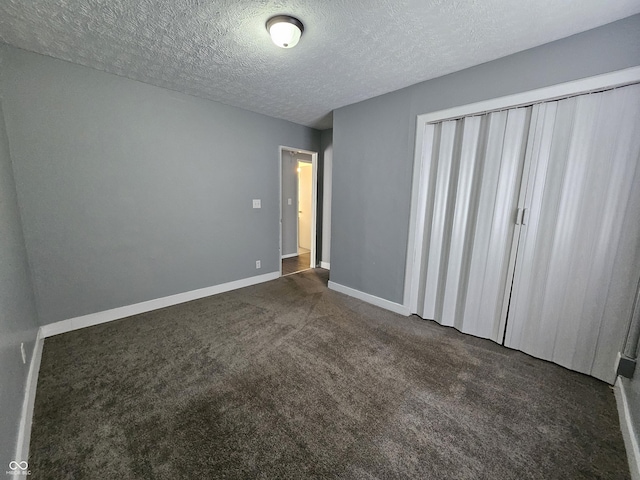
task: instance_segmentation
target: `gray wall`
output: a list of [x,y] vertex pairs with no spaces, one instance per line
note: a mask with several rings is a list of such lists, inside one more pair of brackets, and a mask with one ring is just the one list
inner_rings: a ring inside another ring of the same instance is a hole
[[333,138],[333,129],[321,131],[320,150],[321,166],[322,176],[318,178],[319,186],[319,196],[318,203],[321,214],[321,222],[318,234],[318,249],[320,252],[320,261],[326,264],[330,264],[331,234],[331,214],[332,192]]
[[[298,250],[298,224],[297,220],[298,216],[298,185],[297,162],[299,161],[312,162],[312,156],[308,154],[296,154],[292,156],[290,151],[283,151],[282,154],[282,250],[282,256],[297,254]],[[292,204],[288,205],[288,198],[292,199]]]
[[[630,412],[631,419],[638,442],[640,443],[640,365],[637,365],[633,379],[627,379],[623,377],[619,377],[624,385]],[[638,354],[640,354],[639,350]]]
[[416,115],[543,87],[563,82],[640,65],[640,14],[596,29],[372,99],[336,110],[334,114],[333,204],[337,206],[332,215],[331,250],[331,279],[335,282],[398,303],[403,301],[404,279],[408,233]]
[[[38,327],[35,306],[17,201],[2,108],[0,104],[0,413],[0,472],[8,469],[7,465],[14,457],[18,430],[27,376]],[[27,363],[23,364],[21,356],[20,345],[24,341],[27,355]]]
[[[69,63],[5,46],[2,52],[5,67],[0,86],[5,99],[5,115],[27,250],[29,254],[38,310],[44,324],[279,270],[279,145],[292,145],[317,152],[320,132],[299,125],[166,90]],[[262,209],[252,209],[253,198],[262,199]],[[257,259],[263,261],[261,270],[254,268]]]

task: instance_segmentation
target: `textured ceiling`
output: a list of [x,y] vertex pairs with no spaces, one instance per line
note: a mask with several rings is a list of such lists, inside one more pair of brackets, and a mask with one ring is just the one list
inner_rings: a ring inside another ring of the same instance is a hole
[[[288,1],[240,0],[1,0],[0,5],[0,39],[8,44],[138,80],[317,128],[329,128],[333,109],[561,38],[640,12],[640,2],[636,0],[295,0]],[[273,14],[292,13],[305,23],[305,32],[298,46],[289,50],[280,49],[271,43],[265,28],[265,21]]]

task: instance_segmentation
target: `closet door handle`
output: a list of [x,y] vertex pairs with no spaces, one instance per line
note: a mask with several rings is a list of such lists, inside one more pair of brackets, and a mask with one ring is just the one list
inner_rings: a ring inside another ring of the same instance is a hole
[[516,213],[516,217],[515,224],[518,225],[526,225],[526,224],[528,220],[528,208],[518,208]]

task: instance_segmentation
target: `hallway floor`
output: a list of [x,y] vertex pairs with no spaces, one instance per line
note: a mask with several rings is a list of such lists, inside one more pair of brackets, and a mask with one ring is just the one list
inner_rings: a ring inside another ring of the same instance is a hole
[[306,270],[310,268],[310,253],[305,253],[294,257],[287,258],[282,260],[282,274],[287,275],[301,271]]

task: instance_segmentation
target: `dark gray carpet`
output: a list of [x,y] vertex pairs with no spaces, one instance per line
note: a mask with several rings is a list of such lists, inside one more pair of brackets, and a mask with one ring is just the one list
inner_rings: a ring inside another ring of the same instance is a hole
[[629,475],[612,389],[599,381],[416,317],[404,318],[326,289],[327,271],[312,270],[275,281],[46,339],[39,377],[29,463],[33,479],[215,479],[252,478],[439,479],[626,479]]

